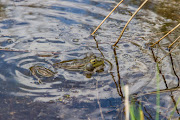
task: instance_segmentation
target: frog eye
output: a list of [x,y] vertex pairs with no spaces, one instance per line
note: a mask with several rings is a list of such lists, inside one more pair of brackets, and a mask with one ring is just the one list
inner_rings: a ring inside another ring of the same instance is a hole
[[89,62],[93,64],[96,63],[96,59],[93,59]]

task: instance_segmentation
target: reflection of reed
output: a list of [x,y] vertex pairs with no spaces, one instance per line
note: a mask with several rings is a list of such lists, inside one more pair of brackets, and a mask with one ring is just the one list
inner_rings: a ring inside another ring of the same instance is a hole
[[109,65],[110,66],[109,71],[111,71],[113,67],[112,63],[108,60],[104,58],[104,54],[102,52],[99,48],[99,44],[94,35],[93,37],[96,43],[96,47],[99,51],[103,57],[104,59]]
[[[159,63],[167,56],[177,47],[180,45],[180,41],[170,50],[169,48],[174,44],[177,42],[180,37],[179,35],[173,42],[174,43],[172,43],[168,46],[169,52],[163,57],[158,61],[155,62]],[[172,32],[177,29],[180,25],[180,23],[177,25],[167,33],[157,41],[154,43],[152,43],[154,44],[150,46],[152,47],[160,42],[160,41],[166,37]]]
[[172,53],[173,50],[180,45],[180,42],[172,48],[167,54],[158,61],[158,64],[160,62],[167,56],[171,53]]
[[117,89],[119,92],[120,96],[124,97],[123,96],[123,94],[121,88],[120,75],[119,69],[119,65],[116,51],[116,48],[114,46],[113,50],[115,58],[116,66],[117,70],[118,82],[118,86],[115,80],[113,79],[116,85]]
[[[159,72],[161,75],[164,81],[166,88],[165,90],[159,90],[159,92],[170,92],[171,94],[170,96],[174,105],[174,107],[176,110],[177,114],[180,114],[180,113],[177,107],[177,103],[175,99],[174,98],[173,91],[179,90],[180,79],[179,79],[178,75],[177,75],[175,70],[174,68],[174,64],[171,53],[176,47],[180,45],[180,42],[177,43],[179,44],[177,44],[171,49],[170,47],[176,42],[177,42],[180,37],[180,36],[174,40],[173,43],[168,46],[168,48],[169,52],[163,57],[161,59],[157,61],[157,56],[156,58],[154,53],[153,48],[151,48],[152,53],[154,60],[157,64],[161,62],[165,57],[169,55],[170,57],[172,69],[174,73],[174,74],[177,78],[178,79],[178,83],[177,87],[173,88],[171,88],[169,89],[166,81],[164,75],[163,75],[161,70],[160,69],[159,67]],[[153,46],[157,44],[168,35],[173,31],[180,26],[180,23],[176,26],[161,38],[150,47],[154,47]],[[153,94],[155,93],[156,95],[157,91],[152,91],[154,92],[146,93],[147,94]]]
[[121,95],[123,97],[122,91],[121,93],[120,93],[118,85],[112,72],[110,72],[111,75],[114,82],[116,86],[117,91],[120,97]]
[[96,43],[96,47],[99,51],[104,58],[104,56],[102,52],[99,48],[98,42],[97,41],[94,35],[93,37]]
[[[178,80],[178,83],[177,88],[180,84],[180,79],[177,74],[174,68],[174,64],[171,53],[170,53],[170,57],[172,68],[173,71],[175,76],[176,76]],[[169,51],[170,52],[172,50],[168,49]]]
[[103,54],[101,50],[99,48],[98,43],[94,35],[93,37],[96,43],[96,46],[99,51],[103,57],[105,61],[109,63],[110,67],[110,69],[109,70],[113,80],[116,86],[117,91],[119,95],[119,96],[123,97],[123,94],[121,89],[120,80],[119,68],[118,59],[117,61],[117,56],[115,48],[113,49],[115,57],[116,64],[117,68],[118,78],[118,85],[113,74],[111,71],[113,66],[112,65],[112,64],[109,60],[105,59]]
[[[39,56],[46,57],[50,55],[47,55],[47,52],[49,54],[53,54],[53,55],[57,54],[61,54],[63,52],[56,51],[58,52],[50,51],[43,51],[31,50],[27,50],[13,49],[0,47],[0,51],[4,51],[13,52],[17,52],[30,53],[37,53],[37,54]],[[46,55],[40,55],[43,54],[44,54]],[[40,54],[38,54],[38,53],[42,53]],[[66,52],[66,51],[65,50],[65,52]]]
[[[160,93],[165,93],[169,92],[180,91],[180,87],[172,87],[174,88],[164,89],[159,90]],[[157,94],[157,91],[153,91],[151,92],[145,93],[141,93],[137,95],[133,95],[134,97],[138,97],[146,95],[155,94]]]
[[[177,103],[176,100],[174,99],[173,91],[175,89],[171,90],[169,89],[165,77],[164,77],[164,74],[162,74],[162,71],[160,70],[160,68],[158,69],[161,76],[161,75],[164,81],[166,88],[165,90],[159,90],[159,93],[160,91],[166,92],[169,91],[172,94],[170,96],[171,97],[172,101],[174,103],[174,107],[175,107],[177,114],[180,114],[178,108],[177,108]],[[152,48],[151,47],[152,55],[153,55],[154,60],[158,65],[157,59]],[[155,91],[154,93],[157,93],[157,91]],[[179,85],[179,81],[178,81],[178,85]],[[177,90],[177,88],[175,88]],[[171,63],[172,63],[172,60]],[[179,88],[178,88],[179,89]]]
[[[168,90],[168,86],[166,81],[165,78],[164,74],[162,74],[162,72],[160,68],[159,67],[159,71],[158,71],[161,75],[164,81],[166,87]],[[157,58],[154,53],[153,49],[151,47],[152,54],[155,62],[157,62]]]

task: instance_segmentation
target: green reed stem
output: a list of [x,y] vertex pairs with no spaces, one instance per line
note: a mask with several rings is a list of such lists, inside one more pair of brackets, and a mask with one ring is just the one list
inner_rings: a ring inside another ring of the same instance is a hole
[[159,66],[157,62],[157,70],[156,74],[157,86],[156,100],[156,107],[157,105],[156,114],[156,120],[159,120],[159,116],[160,106],[160,79],[159,74],[160,76],[159,70]]
[[130,112],[131,120],[136,120],[134,109],[134,104],[133,102],[130,106]]

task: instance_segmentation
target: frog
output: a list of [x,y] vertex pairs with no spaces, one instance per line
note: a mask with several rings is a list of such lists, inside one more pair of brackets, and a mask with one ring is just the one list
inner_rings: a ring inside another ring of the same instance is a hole
[[57,73],[55,72],[54,72],[51,70],[41,65],[35,65],[29,68],[29,69],[34,77],[38,80],[39,83],[42,83],[41,79],[39,78],[44,77],[49,77],[47,78],[52,77]]
[[57,63],[54,64],[55,68],[62,68],[66,70],[79,71],[83,71],[87,73],[92,73],[96,71],[102,70],[105,65],[104,63],[104,59],[100,57],[96,57],[94,54],[90,54],[88,55],[82,59],[76,59],[64,61]]
[[[77,59],[67,60],[55,63],[51,66],[56,69],[57,69],[61,68],[66,70],[77,71],[83,71],[85,74],[87,78],[89,78],[91,77],[93,73],[98,72],[102,72],[104,71],[105,61],[110,62],[103,58],[99,57],[98,57],[92,53],[88,53],[85,57],[81,59]],[[47,68],[42,65],[35,65],[29,68],[33,76],[37,79],[38,79],[39,84],[43,82],[41,81],[40,78],[45,77],[50,78],[48,77],[52,77],[58,72],[53,72],[53,71]]]

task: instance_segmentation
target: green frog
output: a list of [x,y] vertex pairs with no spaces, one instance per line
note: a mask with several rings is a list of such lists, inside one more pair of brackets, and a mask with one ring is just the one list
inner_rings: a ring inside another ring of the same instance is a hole
[[85,58],[81,59],[76,59],[64,61],[57,63],[56,63],[53,65],[57,68],[62,68],[68,70],[82,71],[89,72],[89,73],[92,72],[100,70],[97,68],[101,68],[101,70],[103,69],[104,65],[104,59],[99,57],[97,57],[93,54],[89,54],[91,55],[87,55]]
[[[74,59],[60,62],[56,63],[53,64],[53,67],[57,68],[61,68],[66,70],[83,71],[88,79],[89,78],[90,78],[93,73],[96,72],[100,72],[104,71],[104,67],[105,65],[104,61],[106,61],[110,63],[110,62],[103,58],[97,57],[92,53],[87,54],[83,59]],[[55,72],[54,72],[47,68],[41,65],[35,65],[29,68],[33,76],[37,79],[38,79],[39,83],[41,83],[41,82],[40,78],[43,77],[52,77],[57,73]]]
[[42,83],[40,79],[42,77],[52,77],[57,73],[55,72],[54,72],[47,68],[41,65],[35,65],[29,68],[33,76],[37,79],[38,79],[38,82],[41,83]]

